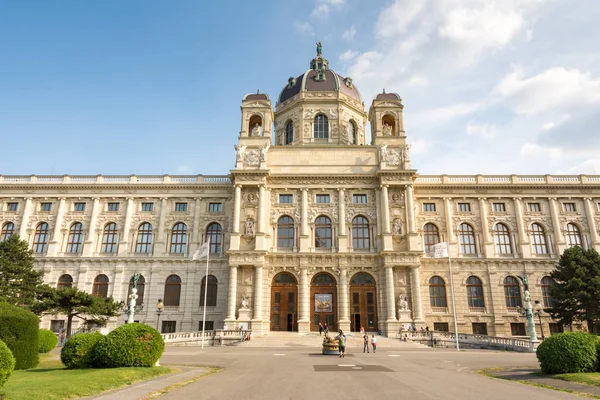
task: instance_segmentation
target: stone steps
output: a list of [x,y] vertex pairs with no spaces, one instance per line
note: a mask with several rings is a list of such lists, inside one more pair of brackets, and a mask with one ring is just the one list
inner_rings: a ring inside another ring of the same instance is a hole
[[[300,334],[293,332],[270,332],[260,337],[254,336],[252,340],[238,344],[241,346],[248,347],[278,348],[303,346],[320,348],[324,337],[318,333]],[[378,348],[395,349],[417,349],[429,348],[426,346],[412,341],[404,342],[398,339],[384,337],[376,335],[377,339]],[[362,349],[363,345],[363,337],[358,333],[351,333],[347,335],[347,346],[349,347]]]

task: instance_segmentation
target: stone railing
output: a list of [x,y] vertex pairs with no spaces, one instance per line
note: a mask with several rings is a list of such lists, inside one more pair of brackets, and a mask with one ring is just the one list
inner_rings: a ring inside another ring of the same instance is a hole
[[[217,346],[228,345],[250,340],[252,336],[252,330],[227,330],[217,329],[217,330],[204,331],[204,337],[205,345],[210,346]],[[199,345],[202,341],[203,336],[201,331],[196,331],[192,332],[178,332],[161,334],[165,343],[168,344],[178,344]]]
[[220,175],[160,175],[142,176],[132,175],[122,176],[106,175],[84,176],[72,175],[50,176],[31,175],[27,176],[8,176],[0,175],[0,184],[37,184],[41,185],[52,184],[83,184],[87,185],[108,184],[138,184],[142,185],[146,184],[231,184],[231,180],[228,176]]
[[[467,348],[489,349],[510,351],[523,352],[533,352],[537,346],[528,339],[508,337],[498,337],[475,334],[468,334],[458,333],[459,346],[463,346]],[[416,341],[429,346],[451,347],[455,347],[456,339],[456,335],[452,332],[432,331],[428,332],[424,331],[408,331],[400,333],[402,338],[406,335],[409,340]]]
[[570,176],[564,175],[418,175],[415,181],[416,184],[430,185],[433,184],[459,184],[463,185],[478,184],[488,185],[509,184],[527,184],[531,185],[548,184],[587,184],[591,183],[600,184],[600,176],[574,175]]

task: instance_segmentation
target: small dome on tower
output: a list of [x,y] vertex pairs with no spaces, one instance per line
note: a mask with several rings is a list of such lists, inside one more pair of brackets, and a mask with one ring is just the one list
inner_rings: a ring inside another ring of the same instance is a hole
[[242,101],[247,101],[266,100],[270,100],[269,96],[266,94],[260,93],[260,91],[256,91],[258,92],[254,94],[246,94],[243,99]]
[[384,88],[383,93],[378,94],[375,98],[375,100],[402,100],[400,96],[396,93],[386,93]]

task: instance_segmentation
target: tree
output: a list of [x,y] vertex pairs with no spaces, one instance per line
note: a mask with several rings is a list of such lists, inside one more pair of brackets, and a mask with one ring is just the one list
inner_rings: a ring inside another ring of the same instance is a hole
[[577,246],[564,251],[556,268],[551,274],[555,284],[550,287],[550,294],[553,299],[553,306],[547,310],[550,315],[564,325],[568,325],[576,321],[586,321],[589,332],[594,332],[594,322],[600,318],[600,264],[600,255],[593,249],[585,250]]
[[35,302],[38,292],[44,289],[43,280],[43,271],[38,271],[34,269],[34,259],[32,251],[28,247],[27,242],[20,240],[18,235],[13,235],[7,240],[0,242],[0,297],[10,304],[20,306],[30,306]]
[[46,292],[40,302],[35,305],[33,312],[55,314],[63,314],[67,316],[67,326],[66,336],[70,338],[73,318],[77,317],[83,320],[87,323],[96,323],[103,326],[109,318],[120,314],[123,303],[114,301],[112,297],[105,298],[101,297],[97,297],[76,288],[64,288],[62,289],[53,289]]

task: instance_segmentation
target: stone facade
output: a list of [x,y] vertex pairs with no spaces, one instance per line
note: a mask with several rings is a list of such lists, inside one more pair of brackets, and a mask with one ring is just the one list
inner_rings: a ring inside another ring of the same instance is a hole
[[[432,243],[447,241],[452,262],[452,275],[459,332],[498,335],[524,335],[525,319],[516,312],[523,291],[516,278],[527,273],[532,299],[548,304],[546,278],[564,249],[575,244],[600,251],[600,176],[475,176],[420,175],[410,166],[410,148],[403,127],[403,103],[397,94],[381,93],[373,100],[368,115],[351,78],[343,78],[328,69],[328,62],[319,53],[306,73],[289,81],[274,110],[268,96],[258,93],[245,96],[241,107],[241,130],[235,152],[235,167],[225,176],[0,176],[0,225],[4,237],[14,232],[29,242],[36,254],[36,266],[45,272],[45,281],[54,286],[63,277],[82,290],[126,301],[131,276],[136,272],[144,276],[143,309],[135,316],[140,322],[162,326],[162,330],[198,331],[204,310],[201,298],[205,261],[191,261],[191,256],[203,242],[211,240],[209,300],[205,317],[213,328],[248,326],[259,334],[274,330],[310,331],[324,320],[333,328],[358,331],[359,324],[392,336],[405,324],[453,330],[452,305],[448,259],[430,258],[427,251]],[[46,316],[41,324],[58,328],[61,316]],[[159,298],[165,301],[165,311],[158,317],[155,306]],[[365,142],[367,121],[371,129],[371,144]],[[546,333],[552,322],[547,316],[542,319]],[[114,319],[109,325],[123,324],[123,319]]]

